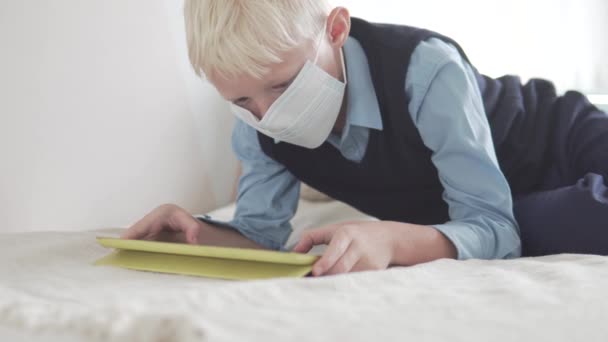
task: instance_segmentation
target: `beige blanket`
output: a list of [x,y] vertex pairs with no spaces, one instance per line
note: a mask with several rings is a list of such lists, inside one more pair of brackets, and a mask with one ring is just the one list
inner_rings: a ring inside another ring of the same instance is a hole
[[[90,263],[109,252],[95,243],[94,236],[119,234],[119,229],[75,233],[57,232],[6,234],[0,236],[0,340],[7,341],[1,329],[26,333],[34,336],[69,335],[79,340],[158,341],[490,341],[608,341],[608,258],[598,256],[564,255],[503,261],[465,261],[441,260],[423,265],[329,277],[238,282],[141,272],[108,267],[95,267]],[[363,216],[337,203],[317,204],[304,203],[294,222],[299,228]],[[230,215],[233,207],[220,211],[220,215]]]

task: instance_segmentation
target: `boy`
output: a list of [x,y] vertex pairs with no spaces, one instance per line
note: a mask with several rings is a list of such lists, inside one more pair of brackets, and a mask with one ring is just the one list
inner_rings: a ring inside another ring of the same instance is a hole
[[509,258],[556,253],[608,253],[608,117],[575,91],[558,97],[551,82],[535,79],[524,85],[513,75],[493,80],[478,73],[456,42],[437,33],[405,26],[373,24],[350,16],[346,8],[330,8],[326,0],[186,0],[185,15],[190,60],[197,73],[209,80],[228,102],[237,119],[232,136],[234,151],[243,164],[235,217],[231,222],[217,222],[205,215],[196,217],[173,205],[162,205],[126,231],[123,238],[157,238],[162,231],[184,232],[186,242],[289,250],[285,243],[291,231],[289,221],[296,209],[301,181],[380,220],[372,222],[347,222],[307,231],[292,250],[305,253],[315,244],[329,245],[313,268],[313,276],[385,268],[391,265],[412,265],[442,258]]

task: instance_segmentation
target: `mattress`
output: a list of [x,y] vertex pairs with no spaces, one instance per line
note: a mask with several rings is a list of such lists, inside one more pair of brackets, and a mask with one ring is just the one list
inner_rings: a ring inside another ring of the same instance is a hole
[[[92,231],[72,232],[36,232],[0,234],[0,340],[23,341],[43,340],[184,341],[471,341],[608,341],[608,298],[608,257],[588,255],[558,255],[510,260],[440,260],[411,267],[394,267],[387,270],[355,273],[335,276],[251,281],[233,281],[135,271],[110,267],[92,266],[93,261],[109,252],[94,241],[97,235],[119,235],[124,228],[105,228]],[[302,202],[294,223],[296,229],[290,240],[292,244],[303,230],[323,224],[349,219],[371,219],[337,202],[323,203]],[[216,212],[215,217],[229,217],[235,208],[231,205]]]

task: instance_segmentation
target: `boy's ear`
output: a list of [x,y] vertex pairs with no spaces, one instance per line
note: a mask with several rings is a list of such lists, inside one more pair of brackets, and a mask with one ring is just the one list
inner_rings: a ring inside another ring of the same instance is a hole
[[327,20],[327,32],[329,35],[331,45],[335,47],[341,48],[345,43],[349,35],[350,31],[350,15],[347,9],[343,7],[335,7],[330,13]]

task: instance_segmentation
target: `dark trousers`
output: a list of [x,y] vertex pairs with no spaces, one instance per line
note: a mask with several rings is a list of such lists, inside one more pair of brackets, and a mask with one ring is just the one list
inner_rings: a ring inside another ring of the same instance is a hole
[[550,165],[537,192],[522,194],[514,194],[514,214],[520,226],[523,256],[536,256],[563,253],[576,253],[608,255],[608,115],[594,106],[582,95],[576,92],[569,92],[560,99],[561,104],[555,107],[556,125],[550,148]]

